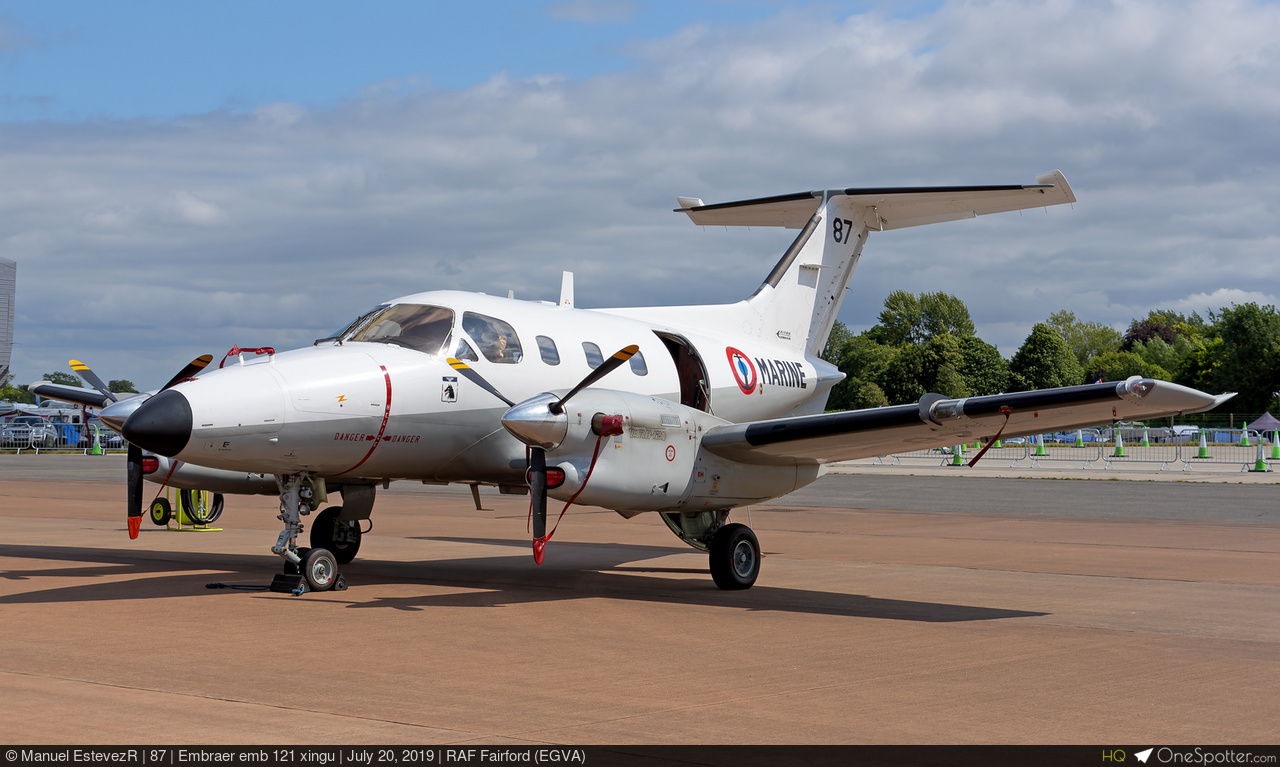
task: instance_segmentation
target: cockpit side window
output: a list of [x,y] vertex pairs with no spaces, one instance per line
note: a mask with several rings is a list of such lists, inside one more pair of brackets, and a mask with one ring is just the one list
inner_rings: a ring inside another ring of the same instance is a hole
[[443,307],[413,304],[397,304],[386,308],[380,313],[366,321],[363,327],[347,340],[391,344],[397,345],[434,355],[440,354],[446,347],[454,321],[454,311]]
[[473,312],[464,312],[462,326],[464,331],[477,345],[480,353],[489,361],[500,364],[516,364],[522,357],[522,348],[517,335],[512,326],[502,320]]

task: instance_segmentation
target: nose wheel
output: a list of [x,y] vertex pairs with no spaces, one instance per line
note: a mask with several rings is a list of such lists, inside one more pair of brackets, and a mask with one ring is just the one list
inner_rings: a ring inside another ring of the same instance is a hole
[[338,563],[332,552],[322,548],[312,548],[307,551],[300,568],[302,575],[311,591],[326,591],[336,586],[343,578],[337,571]]
[[750,588],[755,582],[759,574],[761,558],[758,541],[751,529],[745,525],[734,523],[723,526],[715,532],[708,544],[710,568],[713,580],[719,588],[726,590],[740,590]]

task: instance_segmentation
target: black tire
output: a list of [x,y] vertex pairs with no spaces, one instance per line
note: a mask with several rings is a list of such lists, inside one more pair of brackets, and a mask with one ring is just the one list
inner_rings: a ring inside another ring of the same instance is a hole
[[209,510],[208,520],[209,524],[216,522],[223,512],[225,501],[223,494],[219,493],[213,493],[211,500]]
[[740,590],[750,588],[755,582],[759,574],[761,558],[758,540],[750,528],[744,525],[735,523],[724,526],[712,536],[709,547],[709,558],[711,574],[716,585],[723,590]]
[[302,563],[302,573],[311,591],[322,592],[331,589],[335,584],[338,578],[337,561],[331,552],[323,548],[312,548],[307,553]]
[[167,498],[160,497],[154,500],[151,505],[149,511],[149,515],[153,523],[158,526],[166,526],[172,517],[172,508]]
[[356,556],[361,545],[362,533],[358,520],[342,522],[338,519],[342,512],[342,506],[330,506],[317,515],[310,531],[310,540],[312,548],[324,548],[329,550],[339,564],[349,564]]
[[[203,491],[194,491],[185,489],[180,491],[180,502],[188,518],[196,525],[206,526],[214,520],[212,499],[209,506],[202,506]],[[217,513],[221,513],[220,507]]]

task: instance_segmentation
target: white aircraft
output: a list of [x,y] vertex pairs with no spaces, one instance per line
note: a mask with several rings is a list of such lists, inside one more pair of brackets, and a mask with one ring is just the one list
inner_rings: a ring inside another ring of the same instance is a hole
[[[735,304],[586,310],[574,307],[571,276],[567,275],[559,303],[521,301],[454,291],[424,292],[387,301],[311,347],[278,353],[268,348],[240,351],[221,369],[206,368],[197,378],[186,370],[156,394],[108,405],[100,417],[133,445],[231,480],[273,475],[284,524],[272,551],[286,560],[285,568],[316,591],[342,584],[336,567],[355,556],[379,486],[394,480],[495,485],[508,494],[531,491],[535,561],[544,557],[547,497],[616,510],[623,518],[656,511],[681,541],[708,552],[712,577],[721,589],[748,589],[757,579],[761,560],[757,538],[746,525],[729,523],[730,510],[781,496],[816,480],[830,462],[996,437],[1040,433],[1123,419],[1148,418],[1211,409],[1232,395],[1214,396],[1163,381],[1144,379],[961,399],[928,394],[915,404],[823,414],[828,392],[844,375],[820,357],[868,233],[1075,201],[1060,171],[1040,175],[1035,185],[827,190],[717,204],[681,197],[679,209],[697,224],[789,227],[801,231],[753,295]],[[338,492],[343,502],[317,514],[306,549],[297,546],[303,518]],[[130,487],[131,533],[141,514],[139,481]],[[142,455],[129,456],[132,475]]]

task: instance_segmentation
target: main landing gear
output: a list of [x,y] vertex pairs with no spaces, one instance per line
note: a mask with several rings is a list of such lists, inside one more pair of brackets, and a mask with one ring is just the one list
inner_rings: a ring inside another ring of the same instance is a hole
[[736,523],[727,523],[729,512],[725,511],[661,512],[661,516],[671,530],[686,543],[708,553],[711,575],[717,586],[724,590],[740,590],[750,588],[758,578],[762,556],[756,536],[748,526]]
[[[334,512],[329,518],[329,533],[312,531],[312,548],[297,548],[297,537],[303,530],[300,517],[310,514],[326,497],[323,480],[303,474],[277,476],[277,483],[280,490],[280,519],[285,525],[271,551],[285,560],[283,573],[276,576],[270,590],[299,594],[306,590],[325,591],[330,589],[345,590],[345,578],[338,571],[338,564],[351,561],[359,545],[359,527],[355,527],[354,547],[348,534],[337,534],[338,525],[337,518],[341,513],[341,506],[318,515],[316,527],[320,527],[327,514]],[[325,546],[315,546],[317,542],[340,546],[341,556]]]

